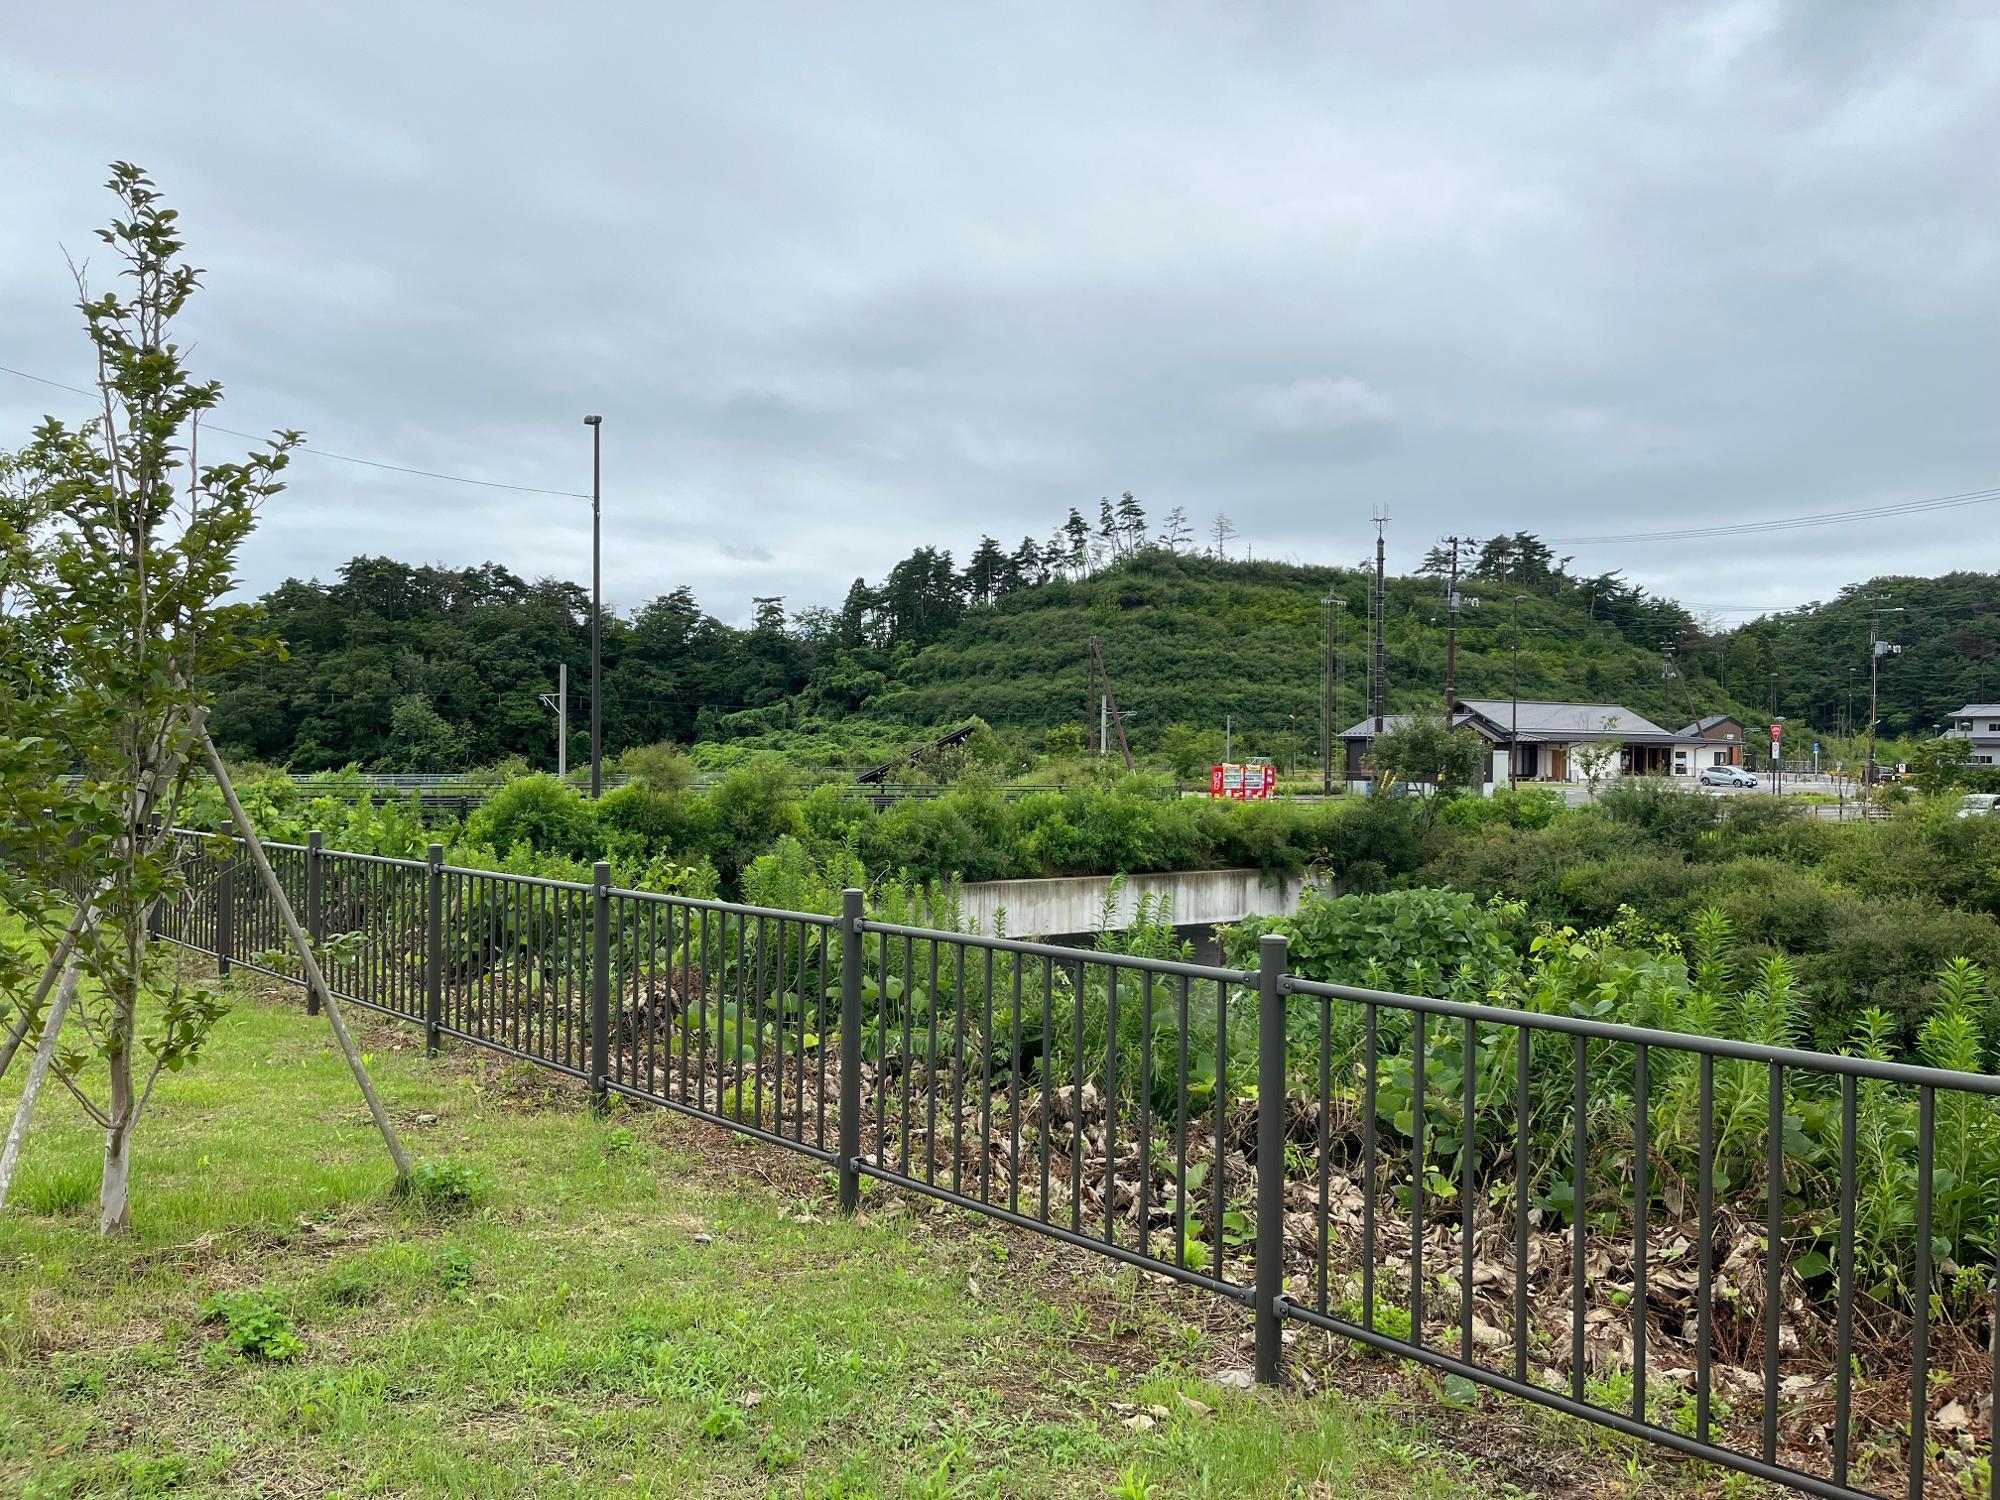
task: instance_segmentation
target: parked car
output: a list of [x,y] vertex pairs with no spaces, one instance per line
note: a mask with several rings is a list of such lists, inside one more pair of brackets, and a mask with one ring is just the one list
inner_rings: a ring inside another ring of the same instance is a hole
[[2000,795],[1990,794],[1969,794],[1963,797],[1957,816],[1961,818],[1980,816],[2000,816]]
[[1736,766],[1721,765],[1702,768],[1698,779],[1701,786],[1713,786],[1752,789],[1759,787],[1759,780],[1755,774]]

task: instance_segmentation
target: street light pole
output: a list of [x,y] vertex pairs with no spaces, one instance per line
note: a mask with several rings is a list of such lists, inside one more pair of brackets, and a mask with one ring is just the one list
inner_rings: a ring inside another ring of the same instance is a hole
[[1512,666],[1509,755],[1509,790],[1518,789],[1518,644],[1518,606],[1524,596],[1516,594],[1511,599],[1511,646]]
[[1331,589],[1324,602],[1327,616],[1321,743],[1323,795],[1331,797],[1333,789],[1333,749],[1334,720],[1338,710],[1335,690],[1337,613],[1341,602],[1337,593]]
[[591,628],[591,796],[594,801],[602,796],[602,652],[601,543],[601,415],[587,415],[582,419],[592,432],[593,467],[592,486],[592,605]]

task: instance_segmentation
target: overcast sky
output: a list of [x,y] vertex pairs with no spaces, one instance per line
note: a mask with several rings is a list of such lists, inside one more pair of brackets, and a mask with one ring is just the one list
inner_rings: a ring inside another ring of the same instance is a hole
[[[608,596],[626,608],[683,583],[724,618],[745,619],[753,593],[825,603],[923,541],[965,554],[983,530],[1011,544],[1128,487],[1151,512],[1228,513],[1256,554],[1353,564],[1371,544],[1370,508],[1387,509],[1394,568],[1450,530],[1580,536],[1863,507],[2000,486],[2000,7],[1969,4],[1044,5],[438,6],[316,6],[10,5],[0,28],[0,364],[79,384],[89,372],[62,257],[107,217],[106,162],[139,161],[177,204],[209,285],[181,329],[201,371],[227,383],[229,427],[296,426],[326,450],[523,485],[588,490],[587,410],[604,414]],[[331,572],[356,551],[588,579],[588,504],[417,479],[305,456],[244,557],[248,585]],[[1558,549],[1727,614],[1818,598],[1871,573],[2000,567],[2000,504],[1756,539]],[[3,440],[77,399],[0,373]]]

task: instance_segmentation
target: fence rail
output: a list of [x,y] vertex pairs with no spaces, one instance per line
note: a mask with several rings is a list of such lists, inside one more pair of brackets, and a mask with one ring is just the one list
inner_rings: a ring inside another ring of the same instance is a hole
[[[1993,1244],[1966,1227],[1994,1200],[2000,1078],[1315,981],[1289,974],[1284,938],[1264,937],[1255,970],[1135,957],[874,920],[853,890],[836,917],[613,888],[602,863],[587,884],[445,866],[441,845],[416,862],[344,853],[308,844],[265,846],[340,999],[423,1027],[430,1051],[449,1038],[584,1080],[595,1098],[651,1103],[791,1149],[835,1168],[844,1210],[872,1177],[1232,1299],[1250,1313],[1258,1379],[1280,1379],[1285,1325],[1309,1326],[1670,1449],[1820,1496],[1994,1493]],[[163,939],[295,982],[273,903],[229,838],[179,833],[181,878],[155,918]],[[1795,1143],[1807,1137],[1838,1143],[1823,1163]]]

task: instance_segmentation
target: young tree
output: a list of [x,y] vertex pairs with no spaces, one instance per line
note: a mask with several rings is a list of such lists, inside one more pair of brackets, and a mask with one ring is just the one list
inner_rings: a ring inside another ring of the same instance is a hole
[[[1598,742],[1579,745],[1573,753],[1573,759],[1593,800],[1597,796],[1602,781],[1616,770],[1625,747],[1621,740],[1606,739]],[[1605,720],[1606,731],[1615,728],[1618,718],[1614,715]]]
[[1441,715],[1417,715],[1375,737],[1367,754],[1378,794],[1398,785],[1420,788],[1423,822],[1428,828],[1442,799],[1481,786],[1488,753],[1486,742],[1470,729],[1451,729]]
[[1008,570],[1011,588],[1034,587],[1045,581],[1047,575],[1043,549],[1029,536],[1024,536],[1019,546],[1009,559]]
[[1123,555],[1134,555],[1145,547],[1147,539],[1147,517],[1132,491],[1126,490],[1122,495],[1116,510],[1116,522]]
[[1213,538],[1213,556],[1219,559],[1227,557],[1227,544],[1237,536],[1237,530],[1233,522],[1226,514],[1218,513],[1214,520],[1211,530]]
[[777,636],[785,631],[787,621],[784,596],[753,596],[753,632]]
[[1089,527],[1078,510],[1072,507],[1062,529],[1062,534],[1065,540],[1064,564],[1073,578],[1086,575],[1089,558]]
[[965,570],[964,585],[968,602],[976,604],[990,604],[1002,593],[1008,558],[997,541],[990,536],[982,536]]
[[[109,183],[120,213],[98,237],[116,253],[121,289],[93,294],[83,268],[73,268],[87,332],[96,353],[99,412],[77,428],[47,417],[13,466],[35,501],[0,518],[0,547],[19,614],[51,645],[46,663],[13,663],[18,691],[0,695],[0,825],[7,827],[11,861],[0,895],[53,932],[52,889],[76,895],[29,1007],[41,1035],[0,1167],[1,1202],[43,1078],[54,1076],[105,1131],[99,1232],[129,1228],[131,1144],[160,1076],[194,1060],[224,1007],[217,991],[181,977],[148,940],[153,907],[181,877],[170,828],[197,759],[217,767],[204,724],[217,676],[276,644],[260,636],[254,606],[229,601],[238,550],[262,504],[276,494],[296,433],[282,432],[244,461],[204,466],[182,493],[177,478],[194,421],[220,401],[219,385],[193,380],[170,333],[202,275],[185,261],[175,215],[139,168],[117,162]],[[408,1165],[364,1081],[401,1173]],[[105,1093],[92,1095],[90,1075],[102,1064]]]
[[1161,544],[1170,554],[1178,555],[1192,542],[1193,534],[1184,506],[1176,505],[1169,511],[1164,519],[1160,538]]
[[1910,752],[1908,762],[1913,783],[1924,795],[1940,795],[1956,789],[1964,782],[1972,764],[1970,740],[1943,736],[1917,742]]

